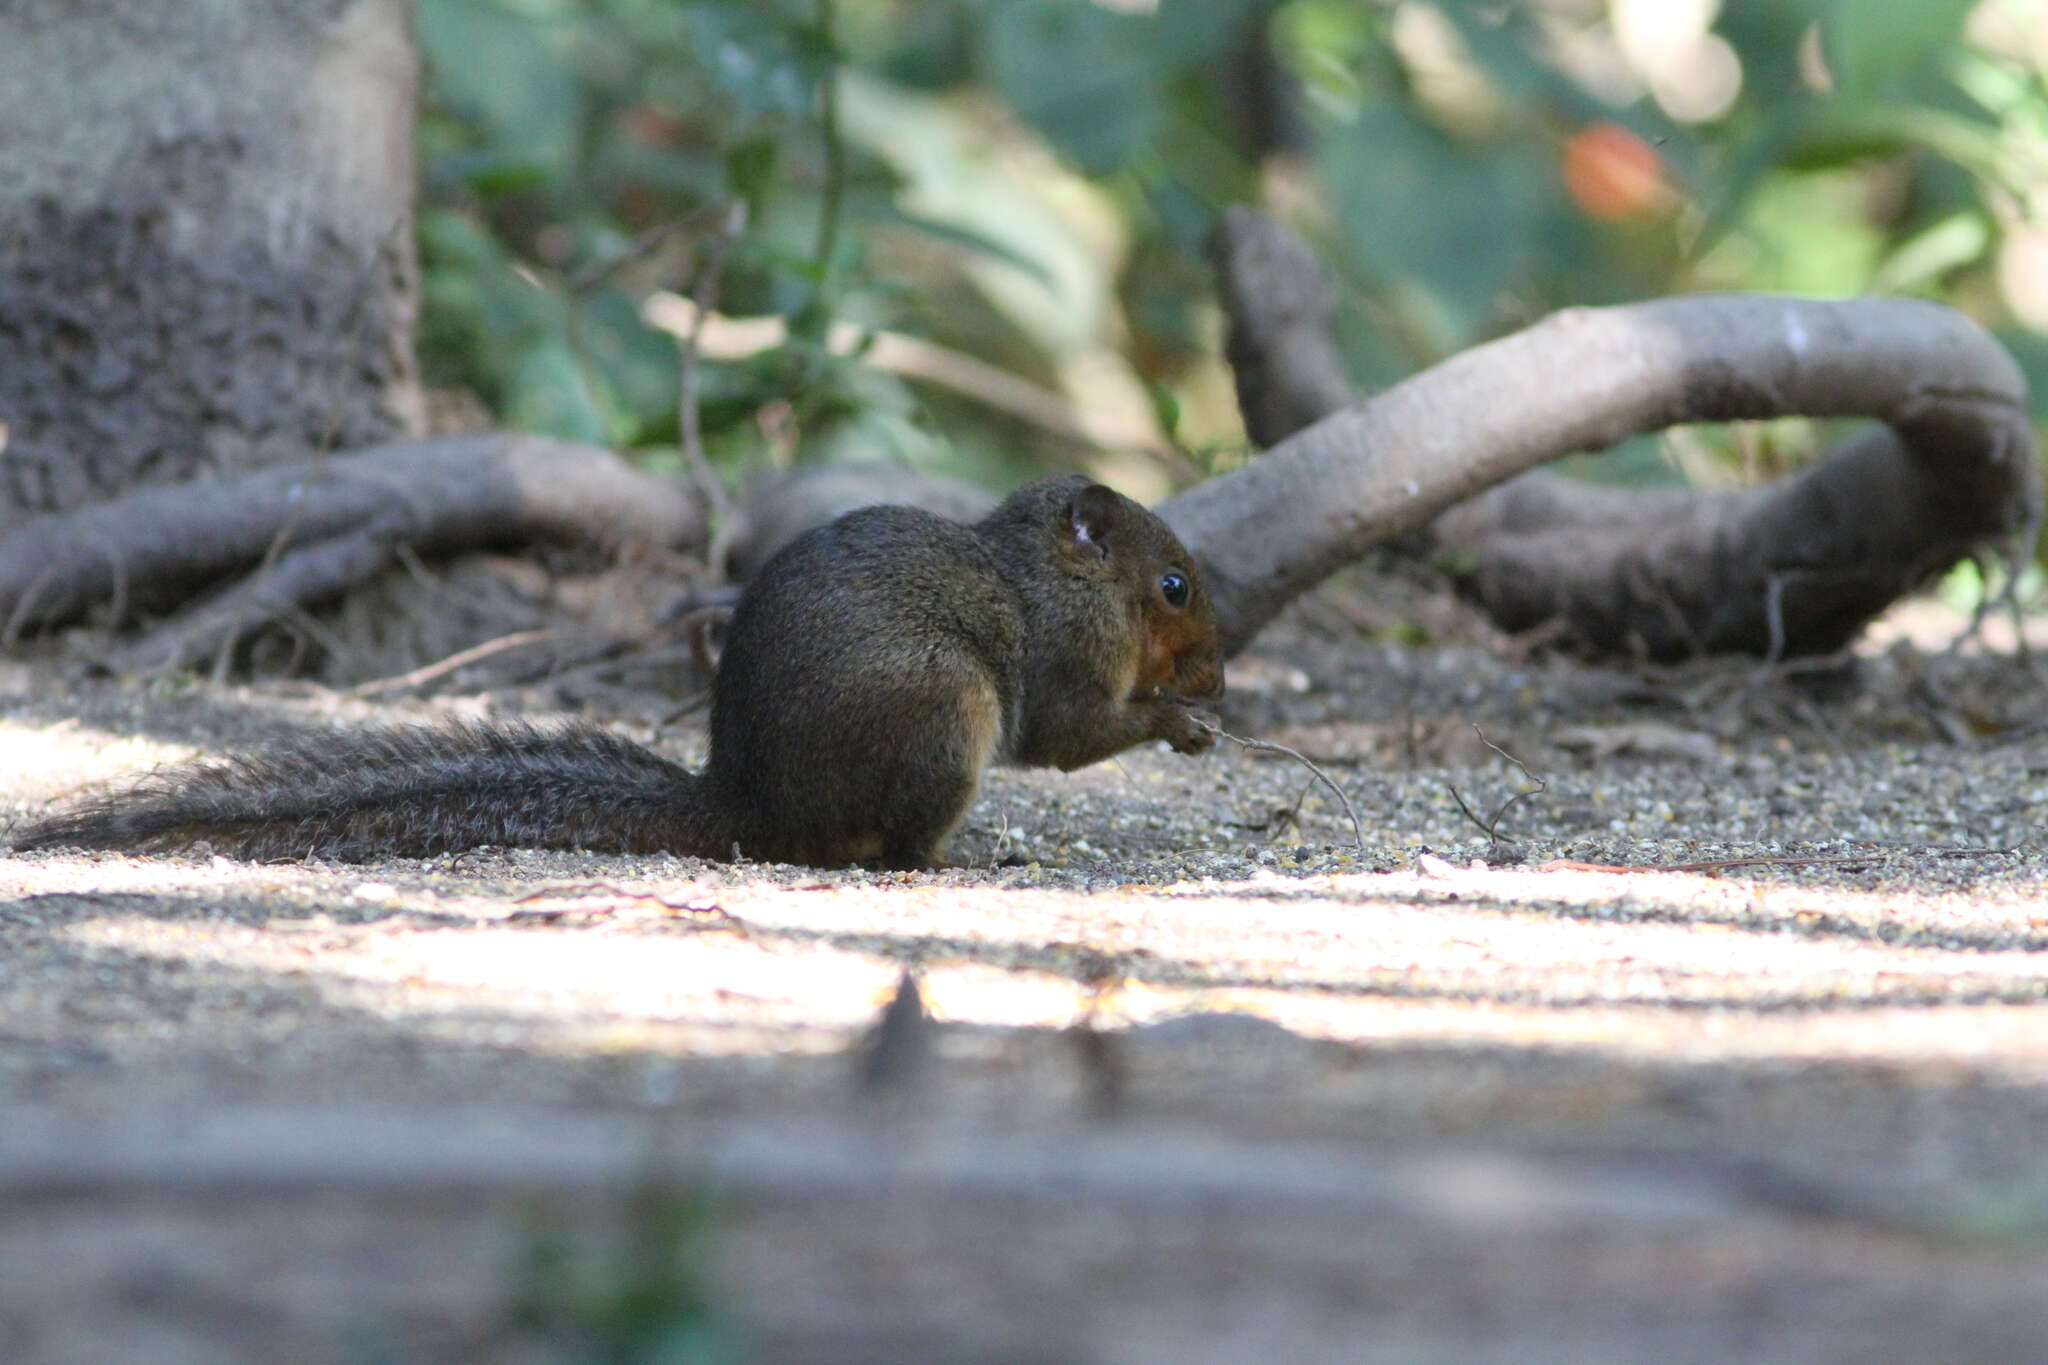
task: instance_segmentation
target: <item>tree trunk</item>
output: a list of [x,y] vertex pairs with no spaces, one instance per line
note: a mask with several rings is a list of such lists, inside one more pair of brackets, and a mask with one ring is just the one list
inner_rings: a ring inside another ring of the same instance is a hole
[[418,291],[411,218],[416,61],[406,0],[17,0],[0,4],[0,129],[5,129],[0,224],[0,535],[32,514],[67,511],[143,484],[225,477],[422,430],[422,403],[411,346]]
[[424,407],[411,346],[419,299],[412,216],[417,63],[407,0],[0,0],[0,559],[0,647],[98,608],[110,628],[141,618],[153,628],[124,649],[100,652],[117,667],[153,670],[220,656],[262,629],[373,578],[407,548],[449,551],[540,537],[612,548],[624,543],[690,545],[704,538],[703,508],[686,487],[639,472],[608,451],[502,432],[421,441]]

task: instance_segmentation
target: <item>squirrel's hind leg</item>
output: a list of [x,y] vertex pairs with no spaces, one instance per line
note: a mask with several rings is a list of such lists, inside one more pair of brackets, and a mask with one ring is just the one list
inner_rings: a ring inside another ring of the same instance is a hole
[[894,799],[886,803],[880,866],[900,870],[931,866],[941,861],[945,845],[973,803],[983,775],[1001,745],[1005,709],[996,688],[985,676],[969,675],[957,692],[958,723],[931,726],[926,743],[908,756],[904,771],[896,774]]

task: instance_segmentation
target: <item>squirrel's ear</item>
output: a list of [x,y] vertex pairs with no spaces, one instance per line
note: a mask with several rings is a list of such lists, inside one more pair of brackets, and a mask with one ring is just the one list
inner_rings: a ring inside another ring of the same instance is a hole
[[1110,553],[1108,539],[1120,517],[1120,496],[1101,484],[1089,484],[1074,495],[1068,509],[1068,539],[1077,547],[1086,547],[1106,558]]

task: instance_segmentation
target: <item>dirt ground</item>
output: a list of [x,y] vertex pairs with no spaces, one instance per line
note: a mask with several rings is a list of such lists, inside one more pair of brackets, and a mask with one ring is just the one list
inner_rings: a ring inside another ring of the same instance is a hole
[[[2048,742],[2038,674],[1997,648],[1939,655],[1940,613],[1903,612],[1846,669],[1793,677],[1749,663],[1601,669],[1469,644],[1408,644],[1342,595],[1311,599],[1232,671],[1225,725],[1302,749],[1349,793],[1364,837],[1296,763],[1229,747],[1201,760],[1143,751],[1080,773],[996,773],[942,871],[888,874],[495,850],[428,862],[254,866],[201,857],[0,856],[0,1358],[12,1362],[355,1361],[1192,1362],[2048,1361]],[[118,686],[20,662],[0,665],[0,822],[157,763],[303,727],[561,708],[561,688],[377,704],[306,687]],[[684,759],[701,755],[701,717],[658,729],[673,696],[565,700]],[[884,1009],[911,971],[928,1014]]]

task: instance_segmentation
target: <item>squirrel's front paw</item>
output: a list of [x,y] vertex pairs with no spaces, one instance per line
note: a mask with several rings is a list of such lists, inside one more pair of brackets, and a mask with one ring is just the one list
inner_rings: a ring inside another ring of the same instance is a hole
[[1191,755],[1206,752],[1216,744],[1216,732],[1213,724],[1207,723],[1192,710],[1178,704],[1169,704],[1162,707],[1161,724],[1156,734],[1179,753]]

